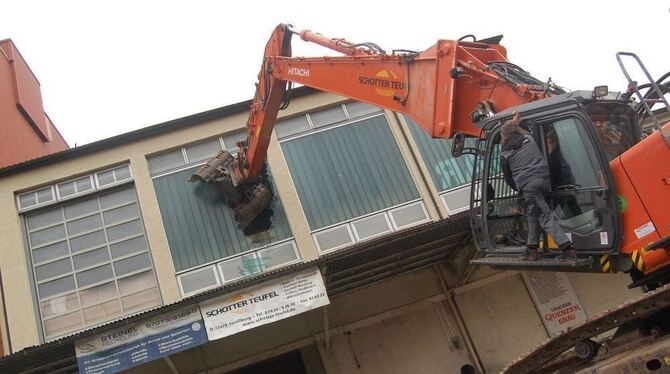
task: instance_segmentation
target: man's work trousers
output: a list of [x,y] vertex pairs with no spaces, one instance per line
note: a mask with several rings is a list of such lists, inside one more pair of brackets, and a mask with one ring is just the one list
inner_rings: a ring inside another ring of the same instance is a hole
[[527,205],[528,237],[527,242],[528,246],[538,246],[542,233],[542,229],[553,237],[557,244],[562,248],[569,244],[570,240],[567,236],[562,228],[558,225],[558,219],[547,203],[546,199],[548,195],[550,187],[550,183],[549,179],[539,178],[531,178],[523,188],[523,195],[526,201]]

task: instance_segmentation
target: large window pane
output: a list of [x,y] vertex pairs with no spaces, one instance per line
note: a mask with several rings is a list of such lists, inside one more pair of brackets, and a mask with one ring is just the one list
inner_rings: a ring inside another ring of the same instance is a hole
[[98,247],[106,242],[104,231],[100,230],[74,238],[70,240],[70,245],[72,253],[74,253],[88,249]]
[[22,208],[26,208],[37,204],[37,200],[36,195],[34,192],[30,192],[20,196],[19,199],[20,207]]
[[119,276],[133,272],[138,270],[147,268],[151,266],[151,262],[150,257],[148,253],[144,253],[144,254],[132,257],[126,259],[120,260],[114,263],[114,268],[117,276]]
[[87,308],[83,309],[84,321],[87,325],[91,325],[108,320],[114,318],[121,316],[121,306],[119,300],[113,300],[102,304]]
[[221,144],[218,138],[204,142],[186,147],[186,152],[189,163],[195,163],[200,161],[207,160],[213,156],[222,149]]
[[71,272],[72,268],[71,263],[69,258],[65,258],[65,259],[53,262],[40,266],[35,267],[35,275],[38,281],[39,281],[61,275]]
[[84,307],[101,303],[118,297],[116,286],[114,282],[110,282],[83,290],[80,293],[81,303]]
[[147,308],[158,303],[160,298],[157,288],[151,288],[151,289],[127,296],[126,296],[121,299],[124,310],[127,313],[133,313]]
[[306,116],[302,115],[295,118],[285,120],[278,122],[275,126],[275,131],[278,137],[281,138],[285,137],[309,130],[310,127]]
[[66,241],[56,243],[33,250],[33,259],[35,264],[37,264],[69,254],[68,246]]
[[147,246],[146,240],[144,236],[141,236],[134,238],[115,243],[110,246],[112,257],[115,258],[120,257],[145,250]]
[[76,192],[75,187],[75,183],[73,180],[72,182],[68,182],[61,184],[57,186],[60,197],[64,197],[75,194]]
[[102,209],[106,209],[127,203],[136,201],[136,197],[135,190],[126,188],[127,189],[118,190],[112,193],[105,194],[100,197],[100,201]]
[[106,211],[103,213],[104,219],[106,225],[112,225],[119,222],[127,220],[131,218],[139,217],[139,210],[136,202],[132,204],[128,205]]
[[115,178],[116,182],[132,178],[131,177],[130,169],[129,165],[124,165],[124,166],[114,169]]
[[205,268],[190,272],[184,275],[180,275],[179,279],[182,286],[183,294],[187,295],[195,291],[202,290],[218,285],[219,283],[216,276],[216,268],[210,266]]
[[56,336],[80,329],[83,327],[83,324],[80,313],[79,311],[51,319],[44,322],[45,334],[48,336]]
[[76,189],[78,193],[81,192],[89,190],[93,188],[90,177],[86,177],[86,178],[79,179],[75,181]]
[[275,247],[260,251],[261,261],[264,268],[271,268],[292,262],[298,259],[296,252],[291,241],[284,244],[276,247]]
[[419,194],[384,115],[379,115],[362,121],[282,142],[281,146],[311,229],[317,229],[397,205],[418,198]]
[[124,223],[113,227],[107,228],[107,234],[110,241],[113,241],[124,238],[139,234],[144,231],[140,220],[136,220],[130,222]]
[[30,234],[31,246],[35,247],[46,243],[65,238],[65,228],[63,224],[55,226],[34,232]]
[[579,126],[575,119],[566,119],[555,122],[547,131],[547,141],[553,141],[551,148],[550,161],[554,159],[556,155],[564,160],[563,165],[569,165],[566,169],[560,171],[569,175],[563,176],[564,184],[568,185],[572,184],[582,188],[595,187],[599,187],[604,185],[604,176],[590,143],[585,143],[584,139],[589,139],[582,126]]
[[370,114],[381,111],[381,109],[377,107],[365,103],[357,102],[352,102],[345,105],[350,117],[350,118],[354,118]]
[[118,283],[119,287],[119,291],[121,295],[125,295],[145,290],[154,286],[155,284],[155,277],[153,271],[144,272],[119,279]]
[[74,278],[71,275],[66,277],[51,281],[40,284],[38,287],[39,294],[41,298],[46,298],[57,294],[64,293],[75,288]]
[[[37,289],[39,310],[46,340],[50,340],[85,327],[105,322],[118,317],[160,304],[160,296],[153,270],[134,188],[128,186],[82,200],[76,199],[24,217],[30,246],[33,279]],[[111,170],[116,182],[123,179],[123,173],[129,173],[128,166]],[[89,177],[74,181],[78,191],[92,186]],[[141,269],[147,269],[139,275],[117,279],[122,276]],[[116,258],[135,254],[139,255],[113,262],[110,250]],[[141,296],[124,299],[127,295],[139,292]],[[121,306],[126,304],[130,307],[126,311]],[[111,240],[120,240],[112,245]]]
[[113,170],[109,170],[109,171],[100,172],[95,175],[97,175],[98,185],[103,186],[111,184],[115,182],[114,172]]
[[89,199],[75,202],[76,203],[69,204],[64,207],[65,218],[68,219],[88,214],[99,210],[98,198]]
[[152,174],[157,173],[178,167],[184,165],[185,163],[181,149],[180,149],[157,156],[152,157],[149,161],[150,169]]
[[76,269],[80,269],[99,264],[109,261],[109,255],[107,247],[104,247],[90,251],[84,253],[73,257],[74,265]]
[[67,313],[74,310],[78,310],[80,306],[78,297],[76,293],[72,293],[72,294],[60,296],[40,303],[40,307],[43,317],[46,318]]
[[37,199],[37,203],[40,204],[54,200],[53,191],[50,186],[49,187],[44,189],[36,191]]
[[107,265],[99,267],[77,273],[77,282],[80,287],[84,287],[96,283],[109,279],[113,279],[113,274],[112,269],[110,265]]
[[102,227],[102,220],[99,213],[91,216],[71,221],[67,223],[68,235],[77,235],[85,232],[94,230]]
[[61,208],[57,208],[46,211],[41,212],[38,214],[32,215],[27,217],[28,229],[32,230],[43,227],[52,225],[59,222],[63,221],[63,214]]
[[346,120],[345,114],[341,106],[338,106],[333,108],[328,109],[309,114],[311,120],[314,127],[326,126],[327,125],[332,124]]
[[245,141],[247,137],[246,131],[241,131],[231,134],[227,135],[223,137],[224,146],[227,151],[231,153],[237,152],[238,148],[237,143],[241,141]]
[[[452,140],[433,138],[423,130],[409,118],[405,116],[411,132],[416,142],[422,157],[434,183],[439,191],[444,191],[470,183],[474,164],[474,157],[471,155],[464,155],[457,158],[451,157]],[[466,139],[466,146],[471,147],[475,147],[476,139]]]
[[219,264],[224,281],[228,282],[235,279],[258,273],[262,271],[262,266],[260,260],[253,254],[241,256],[225,261]]
[[159,177],[154,179],[154,185],[172,257],[177,271],[181,271],[279,241],[291,237],[291,233],[285,213],[276,194],[270,206],[272,225],[269,231],[248,238],[238,227],[234,218],[234,211],[230,208],[222,194],[216,187],[210,184],[190,183],[186,180],[198,169],[194,168]]

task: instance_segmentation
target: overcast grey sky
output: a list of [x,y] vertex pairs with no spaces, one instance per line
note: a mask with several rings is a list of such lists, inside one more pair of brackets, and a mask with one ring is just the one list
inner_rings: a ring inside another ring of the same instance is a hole
[[[569,89],[589,89],[596,85],[608,84],[611,90],[625,90],[625,81],[615,59],[615,52],[624,50],[637,53],[656,77],[670,70],[667,48],[670,0],[632,1],[488,1],[355,1],[343,0],[323,2],[313,1],[58,1],[0,0],[0,39],[9,38],[13,40],[41,83],[45,109],[70,145],[87,143],[143,127],[252,98],[265,43],[277,23],[290,22],[300,29],[309,29],[331,37],[342,37],[355,42],[375,42],[385,48],[424,50],[440,39],[456,39],[466,34],[475,34],[479,39],[503,33],[509,59],[543,80],[550,76],[555,82]],[[323,55],[322,49],[310,48],[294,37],[294,55]]]

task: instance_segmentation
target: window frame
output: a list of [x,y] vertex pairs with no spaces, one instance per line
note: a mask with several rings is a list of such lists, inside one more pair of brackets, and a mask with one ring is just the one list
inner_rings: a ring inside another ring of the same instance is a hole
[[[104,189],[109,188],[134,180],[132,170],[129,163],[124,165],[118,165],[114,167],[109,168],[97,171],[94,173],[95,181],[95,186],[98,189]],[[99,174],[100,174],[112,171],[115,180],[111,183],[101,185],[99,181]],[[128,167],[129,177],[125,179],[117,180],[116,175],[116,170],[123,169],[121,168]]]
[[[56,201],[62,201],[76,197],[91,191],[95,190],[97,185],[94,177],[94,174],[74,178],[61,182],[55,184],[54,187],[56,194]],[[75,191],[73,194],[62,196],[61,195],[59,187],[67,183],[74,183],[74,187]],[[81,191],[77,191],[76,181],[87,178],[87,176],[91,184],[91,188],[87,190]]]
[[[16,199],[17,207],[19,212],[27,211],[35,209],[52,204],[57,201],[56,191],[54,191],[54,185],[48,185],[50,186],[45,186],[28,191],[22,193],[16,194]],[[37,192],[47,189],[47,188],[51,189],[52,199],[46,202],[40,203],[37,198]],[[34,194],[36,203],[32,205],[26,207],[22,207],[20,200],[22,196],[30,195],[28,194]]]
[[[22,214],[48,206],[71,200],[83,196],[89,195],[125,184],[134,182],[134,178],[130,162],[118,164],[81,175],[74,178],[70,178],[60,181],[51,182],[50,184],[36,188],[23,192],[15,192],[15,200],[18,213]],[[89,177],[91,181],[92,188],[81,192],[76,191],[76,183],[75,186],[75,193],[71,195],[61,196],[58,187],[60,185]],[[114,183],[100,185],[98,179],[98,174],[107,172],[112,171],[115,179]],[[48,187],[51,191],[52,199],[46,202],[39,203],[37,199],[37,192],[47,189]],[[36,204],[25,207],[21,205],[21,197],[25,196],[30,194],[35,194],[35,198]],[[128,177],[120,180],[116,180],[116,170],[128,167]]]
[[[156,272],[156,267],[149,244],[146,228],[135,186],[121,187],[127,184],[126,179],[120,183],[115,183],[115,188],[104,188],[95,194],[80,194],[72,199],[66,198],[51,206],[19,213],[23,239],[30,276],[31,291],[37,324],[40,332],[39,338],[42,343],[50,341],[123,318],[138,312],[132,308],[130,314],[124,305],[124,298],[143,292],[154,291],[158,303],[142,310],[163,305],[163,298]],[[47,325],[50,321],[61,317],[78,314],[81,324],[74,330],[47,335]],[[85,315],[85,311],[116,300],[120,311],[118,316],[102,320],[94,319],[95,323],[89,324],[90,319]],[[45,303],[62,298],[66,299],[73,294],[79,306],[69,311],[45,317],[43,307]],[[112,282],[116,293],[113,297],[108,297],[85,306],[80,293]],[[151,272],[151,283],[148,288],[122,293],[118,282],[136,275]],[[34,248],[31,242],[30,234],[63,224],[66,236],[40,244]],[[101,230],[106,241],[75,253],[71,250],[70,239],[81,237]],[[142,232],[110,241],[106,230],[136,220],[140,220]],[[108,265],[113,276],[82,286],[78,284],[77,274]],[[147,254],[149,261],[148,266],[118,275],[115,266],[116,262]],[[42,297],[38,286],[57,280],[63,279],[71,277],[75,288]],[[143,236],[145,248],[116,257],[112,253],[112,245]],[[34,251],[65,241],[68,253],[36,263]],[[100,215],[100,227],[70,235],[67,224],[84,218]],[[69,258],[69,271],[38,280],[36,270],[40,267],[49,265]],[[103,213],[136,203],[137,211],[132,217],[106,224]],[[80,214],[68,218],[65,213],[65,207],[90,198],[97,200],[97,208],[93,211]],[[103,196],[123,190],[125,187],[133,192],[132,200],[103,208],[100,200]],[[103,261],[76,268],[75,257],[105,248],[108,257]],[[29,228],[29,218],[43,213],[51,209],[56,209],[60,211],[58,222],[47,223],[33,228]]]

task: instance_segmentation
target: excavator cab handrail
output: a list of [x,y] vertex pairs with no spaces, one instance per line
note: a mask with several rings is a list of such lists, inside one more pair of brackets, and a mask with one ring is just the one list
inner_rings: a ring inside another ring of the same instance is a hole
[[[648,116],[652,118],[656,130],[659,131],[666,145],[670,148],[670,131],[665,131],[656,115],[652,109],[653,105],[657,103],[664,103],[667,112],[670,113],[670,105],[665,98],[665,95],[651,75],[639,57],[634,53],[621,51],[616,53],[616,59],[621,69],[629,84],[628,90],[633,90],[644,108]],[[629,57],[635,60],[647,79],[649,80],[650,88],[659,98],[651,100],[653,104],[649,106],[649,100],[643,96],[636,82],[631,77],[622,59],[623,55]]]

